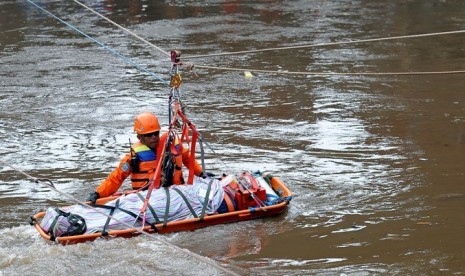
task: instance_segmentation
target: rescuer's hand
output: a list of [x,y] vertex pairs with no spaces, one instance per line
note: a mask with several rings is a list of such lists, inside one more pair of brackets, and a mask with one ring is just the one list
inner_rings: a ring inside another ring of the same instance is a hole
[[91,192],[93,193],[89,194],[88,199],[87,197],[86,201],[90,201],[93,204],[95,204],[97,199],[100,197],[98,192]]

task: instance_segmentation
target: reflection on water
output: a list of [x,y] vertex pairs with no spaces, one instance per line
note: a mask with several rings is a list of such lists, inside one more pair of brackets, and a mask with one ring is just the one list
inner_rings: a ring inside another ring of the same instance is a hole
[[[463,271],[462,237],[458,234],[463,228],[463,138],[465,113],[462,76],[363,77],[349,76],[316,77],[259,74],[247,80],[238,72],[197,70],[196,75],[185,71],[183,89],[188,108],[187,113],[217,154],[207,157],[207,165],[217,173],[247,169],[268,171],[284,180],[295,194],[288,211],[275,218],[212,227],[189,233],[178,233],[164,237],[172,243],[227,265],[241,274],[303,275],[314,274],[393,274],[458,273]],[[0,60],[1,64],[0,131],[2,160],[36,177],[51,179],[59,189],[82,200],[117,163],[128,147],[128,138],[135,141],[131,126],[133,117],[142,111],[153,111],[167,124],[167,86],[140,72],[74,31],[24,2],[9,0],[0,2]],[[459,29],[463,23],[463,3],[446,1],[434,4],[421,1],[356,3],[352,1],[256,1],[252,3],[206,1],[105,1],[85,1],[91,7],[167,51],[176,48],[190,55],[361,39]],[[7,167],[0,167],[1,238],[0,274],[76,273],[75,261],[79,261],[84,273],[140,274],[149,271],[159,274],[216,274],[215,270],[172,250],[142,239],[102,241],[69,247],[48,246],[25,221],[29,216],[47,207],[68,205],[69,201],[45,187],[32,182]],[[462,36],[455,35],[426,40],[414,39],[385,43],[293,50],[192,60],[195,64],[271,70],[330,72],[382,72],[463,69]],[[72,1],[34,1],[120,53],[166,79],[169,66],[160,53],[134,39]],[[106,261],[94,257],[103,252],[108,256]],[[39,259],[34,252],[44,252]],[[125,247],[124,257],[118,252]]]

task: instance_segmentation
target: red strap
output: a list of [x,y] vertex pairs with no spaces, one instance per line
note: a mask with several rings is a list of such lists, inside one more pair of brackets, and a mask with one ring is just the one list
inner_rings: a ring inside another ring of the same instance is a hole
[[[145,201],[143,206],[141,210],[141,213],[145,213],[145,212],[147,208],[150,196],[153,189],[154,188],[159,188],[161,180],[162,162],[163,164],[161,157],[157,166],[155,173],[149,181],[150,185],[149,185]],[[162,158],[165,152],[165,146],[163,146],[161,156]]]
[[228,208],[228,211],[231,212],[235,211],[233,203],[228,193],[225,193],[224,195],[224,199]]
[[[184,137],[184,132],[188,131],[189,127],[192,131],[192,138],[190,150],[189,163],[189,174],[187,182],[188,184],[192,184],[193,182],[194,175],[195,161],[195,149],[198,136],[198,131],[196,130],[196,126],[189,121],[179,108],[179,104],[177,102],[175,103],[176,109],[176,113],[182,120],[185,126],[187,126],[185,130],[183,131],[183,135]],[[184,139],[188,139],[188,134],[187,136],[186,134]]]
[[193,132],[190,155],[189,160],[189,174],[187,183],[192,185],[194,176],[195,158],[195,149],[197,138],[197,132]]
[[182,132],[181,141],[182,142],[186,141],[187,145],[188,144],[190,143],[189,134],[188,136],[189,132],[188,134],[189,128],[187,127],[188,126],[184,124]]

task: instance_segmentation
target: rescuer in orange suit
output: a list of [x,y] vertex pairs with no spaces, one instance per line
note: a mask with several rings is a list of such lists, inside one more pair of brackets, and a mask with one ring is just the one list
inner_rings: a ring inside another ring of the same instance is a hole
[[[106,197],[115,193],[121,186],[124,180],[129,176],[131,176],[132,189],[138,189],[148,185],[149,181],[155,179],[154,175],[159,162],[163,159],[161,156],[167,138],[169,133],[165,133],[160,136],[160,126],[157,118],[153,113],[145,112],[137,116],[134,121],[134,130],[137,134],[139,141],[131,146],[131,152],[126,154],[121,160],[117,168],[97,187],[96,191],[91,193],[87,199],[93,203],[100,197]],[[182,164],[189,168],[189,151],[185,149],[175,140],[175,144],[171,151],[173,154],[174,171],[172,173],[172,184],[184,184],[184,181],[181,168]],[[198,176],[205,176],[200,165],[194,159],[194,174]],[[158,183],[154,188],[158,188]]]

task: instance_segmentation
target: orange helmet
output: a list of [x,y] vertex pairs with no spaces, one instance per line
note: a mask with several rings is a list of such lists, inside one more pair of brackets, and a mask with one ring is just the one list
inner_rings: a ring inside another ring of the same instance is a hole
[[157,117],[153,114],[149,112],[144,112],[137,116],[134,121],[134,131],[138,134],[145,134],[154,132],[160,130],[160,126]]

